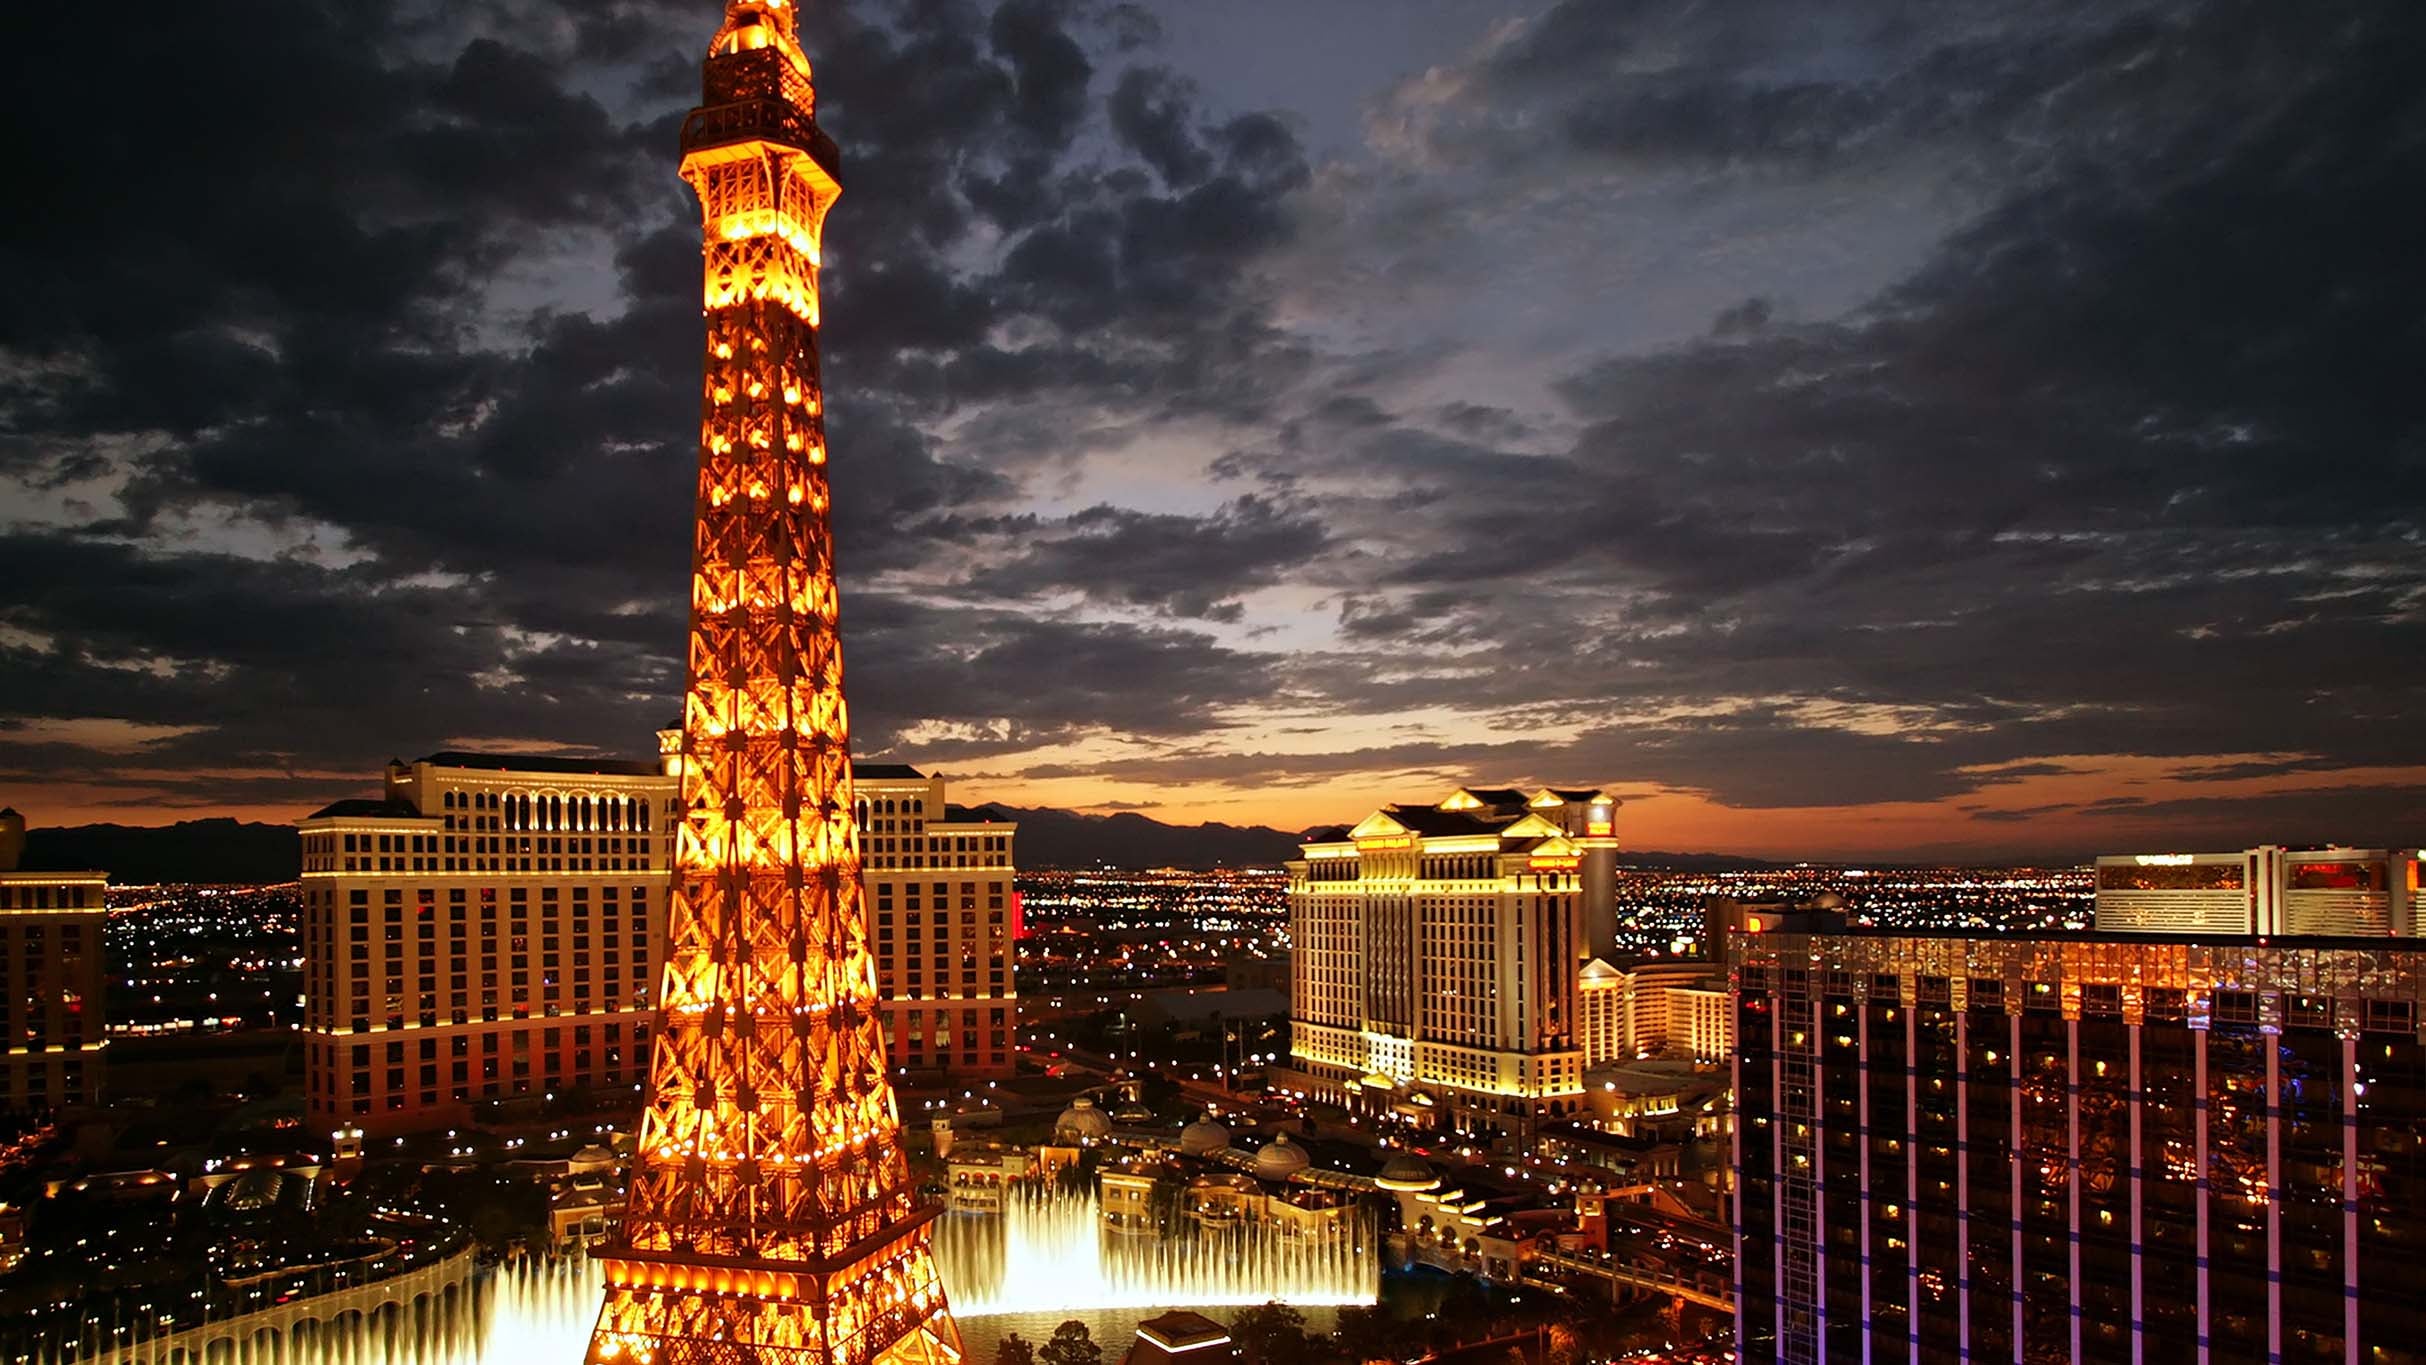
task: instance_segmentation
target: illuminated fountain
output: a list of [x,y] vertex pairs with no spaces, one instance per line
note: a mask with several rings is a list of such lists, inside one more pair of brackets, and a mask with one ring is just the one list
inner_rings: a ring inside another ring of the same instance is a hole
[[[1247,1306],[1276,1300],[1311,1309],[1375,1302],[1382,1263],[1369,1221],[1356,1218],[1338,1235],[1293,1236],[1251,1223],[1216,1229],[1192,1227],[1171,1236],[1107,1233],[1094,1195],[1048,1185],[1021,1185],[1007,1191],[1001,1214],[954,1213],[939,1220],[933,1241],[956,1315],[1035,1326],[1021,1315],[1083,1316],[1097,1313],[1101,1326],[1134,1321],[1134,1312],[1175,1307]],[[96,1327],[81,1344],[56,1343],[29,1354],[0,1354],[33,1365],[484,1365],[579,1361],[588,1344],[604,1285],[599,1261],[578,1257],[514,1261],[469,1279],[470,1293],[382,1311],[330,1311],[329,1320],[288,1321],[273,1331],[265,1314],[219,1324],[227,1339],[204,1348],[192,1332],[110,1350]],[[976,1339],[994,1335],[980,1322]]]
[[1359,1219],[1343,1235],[1294,1237],[1257,1225],[1191,1230],[1167,1237],[1106,1233],[1094,1195],[1030,1184],[1007,1191],[1001,1215],[955,1214],[940,1221],[934,1241],[955,1312],[962,1317],[1085,1310],[1254,1305],[1276,1300],[1300,1306],[1371,1304],[1377,1296],[1381,1264],[1369,1226]]

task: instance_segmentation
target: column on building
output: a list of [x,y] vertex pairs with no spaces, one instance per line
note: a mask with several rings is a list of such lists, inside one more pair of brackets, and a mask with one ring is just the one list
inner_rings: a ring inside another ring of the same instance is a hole
[[1015,1070],[1017,1013],[1015,943],[1019,928],[1013,823],[948,805],[945,779],[905,764],[854,764],[854,799],[860,834],[870,943],[874,947],[891,1061],[905,1076],[962,1079],[1009,1076]]
[[654,760],[590,760],[449,751],[390,766],[382,797],[335,802],[298,823],[304,856],[306,1112],[315,1127],[395,1132],[463,1123],[483,1101],[538,1104],[576,1094],[634,1093],[647,1076],[649,1018],[679,817],[676,774]]

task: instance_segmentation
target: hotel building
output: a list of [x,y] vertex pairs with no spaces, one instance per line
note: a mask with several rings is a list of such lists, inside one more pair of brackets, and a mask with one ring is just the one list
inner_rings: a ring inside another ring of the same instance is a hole
[[352,1125],[377,1134],[463,1122],[478,1102],[576,1089],[628,1089],[646,1079],[650,1015],[673,848],[677,783],[668,763],[444,752],[389,765],[381,798],[335,802],[300,821],[305,914],[305,1021],[307,1121],[326,1129]]
[[876,960],[887,1044],[893,1065],[912,1079],[926,1071],[955,1079],[1010,1075],[1014,1072],[1017,995],[1013,957],[1019,926],[1013,847],[1016,825],[946,805],[946,780],[906,765],[861,763],[853,768],[869,938]]
[[2414,937],[2419,934],[2420,854],[2415,850],[2356,849],[2336,847],[2298,849],[2267,845],[2239,852],[2138,854],[2101,857],[2096,864],[2096,927],[2107,932],[2333,935]]
[[1732,934],[1738,1032],[1735,1236],[1740,1361],[1989,1359],[2038,1361],[2417,1360],[2426,1331],[2426,1129],[2426,948],[2355,938],[2056,933],[2020,938],[1806,930],[1792,920]]
[[[305,913],[305,1030],[309,1122],[384,1133],[465,1123],[479,1101],[636,1087],[647,1079],[650,1021],[673,862],[681,732],[664,731],[654,762],[446,752],[389,767],[383,797],[335,802],[301,821]],[[1011,1074],[1016,997],[1011,958],[1017,923],[1011,845],[1015,825],[960,816],[944,805],[944,782],[899,765],[863,764],[854,768],[871,943],[876,951],[889,1047],[897,1066],[970,1075]]]
[[1648,960],[1619,968],[1598,957],[1583,966],[1577,984],[1587,1067],[1665,1055],[1713,1062],[1725,1060],[1732,1053],[1733,1017],[1724,976],[1709,962],[1689,960]]
[[1600,791],[1467,788],[1431,805],[1390,805],[1351,829],[1317,830],[1290,864],[1292,1079],[1310,1090],[1359,1108],[1466,1131],[1524,1130],[1535,1117],[1580,1111],[1586,1055],[1578,974],[1607,926],[1612,939],[1613,798]]
[[0,1109],[23,1111],[98,1103],[103,1098],[107,1042],[104,985],[105,872],[30,872],[18,870],[26,830],[22,815],[0,809],[0,1040]]

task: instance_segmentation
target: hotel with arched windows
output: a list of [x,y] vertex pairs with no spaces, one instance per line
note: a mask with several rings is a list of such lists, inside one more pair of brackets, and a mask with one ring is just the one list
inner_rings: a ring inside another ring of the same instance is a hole
[[305,1026],[308,1111],[313,1125],[392,1132],[461,1122],[482,1101],[564,1092],[628,1090],[646,1080],[649,1018],[671,857],[677,782],[668,763],[446,752],[389,765],[382,797],[335,802],[301,821],[305,923]]
[[[338,801],[300,821],[305,913],[305,1030],[309,1121],[315,1126],[392,1133],[464,1123],[481,1103],[586,1090],[600,1097],[645,1083],[678,801],[681,731],[661,731],[654,761],[444,752],[389,764],[381,797]],[[1017,1006],[1012,947],[1018,931],[1011,823],[945,804],[945,779],[899,764],[854,765],[868,934],[876,959],[890,1061],[912,1080],[1010,1074]]]

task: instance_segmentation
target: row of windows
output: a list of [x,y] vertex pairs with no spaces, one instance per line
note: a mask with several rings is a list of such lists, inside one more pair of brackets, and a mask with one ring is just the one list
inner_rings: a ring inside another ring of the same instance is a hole
[[103,907],[102,888],[96,885],[46,885],[0,884],[0,909],[98,909]]
[[652,804],[644,797],[619,795],[465,792],[452,788],[442,794],[442,810],[498,810],[498,822],[489,826],[512,830],[619,831],[647,831],[653,826]]
[[0,1085],[6,1088],[0,1099],[12,1104],[40,1107],[55,1104],[75,1105],[88,1102],[94,1097],[87,1095],[84,1059],[80,1057],[57,1058],[25,1057],[0,1068]]
[[[584,883],[567,888],[553,885],[538,887],[543,910],[552,910],[557,902],[568,899],[576,903],[586,901],[593,887]],[[499,902],[498,888],[481,887],[478,898],[483,918],[494,917],[493,907]],[[529,887],[515,886],[506,889],[505,903],[518,907],[532,900]],[[466,887],[448,887],[445,899],[450,906],[465,906],[474,900]],[[370,887],[350,887],[347,891],[347,905],[354,907],[368,906]],[[437,903],[438,893],[434,888],[416,888],[412,899],[425,906]],[[403,888],[382,888],[382,904],[395,905],[402,904],[405,894]],[[621,887],[616,885],[596,886],[601,901],[618,901]],[[630,899],[637,908],[648,900],[649,887],[632,885]],[[315,910],[327,908],[326,892],[315,891],[307,902]]]
[[516,835],[510,838],[475,840],[418,832],[366,834],[345,833],[336,847],[321,851],[332,853],[430,854],[462,851],[564,854],[631,853],[653,851],[658,840],[637,835]]
[[[87,1040],[87,999],[97,1003],[101,986],[99,961],[86,957],[85,925],[75,923],[0,925],[0,1044],[10,1048],[79,1047]],[[97,1011],[92,1022],[95,1033],[101,1029]]]

